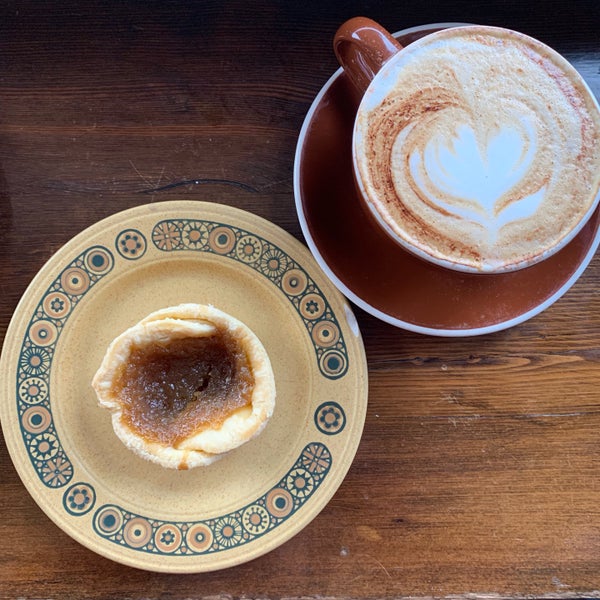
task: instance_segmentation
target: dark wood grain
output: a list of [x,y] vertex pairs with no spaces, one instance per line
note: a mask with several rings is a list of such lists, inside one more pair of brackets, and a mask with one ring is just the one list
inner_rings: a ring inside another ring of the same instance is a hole
[[[78,545],[48,519],[23,487],[4,446],[0,442],[0,598],[262,598],[307,597],[366,598],[409,596],[599,596],[600,588],[600,264],[596,257],[575,287],[546,312],[511,330],[472,339],[437,339],[397,330],[356,308],[368,358],[370,384],[368,413],[362,443],[346,480],[324,511],[296,537],[266,556],[223,572],[188,576],[147,573],[116,564]],[[5,2],[0,8],[0,334],[2,340],[17,302],[40,267],[71,237],[104,217],[135,205],[172,199],[211,200],[246,209],[272,221],[302,240],[294,206],[292,172],[297,136],[312,99],[337,66],[330,45],[337,26],[351,16],[366,14],[392,30],[430,22],[465,21],[507,26],[538,37],[569,57],[600,96],[600,3],[590,1],[442,0],[435,2],[280,2],[221,2]]]

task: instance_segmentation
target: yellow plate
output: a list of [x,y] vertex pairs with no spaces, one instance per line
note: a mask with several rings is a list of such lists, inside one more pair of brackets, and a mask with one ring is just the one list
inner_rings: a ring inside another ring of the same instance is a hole
[[[0,364],[0,413],[5,440],[23,483],[46,514],[69,535],[93,551],[124,564],[155,571],[194,572],[215,570],[242,563],[272,550],[306,526],[328,502],[346,475],[360,440],[367,403],[367,372],[363,345],[351,309],[321,271],[306,248],[279,227],[247,212],[214,203],[184,201],[159,203],[131,209],[101,221],[75,237],[48,261],[25,292],[7,331]],[[184,302],[210,303],[245,322],[260,337],[272,360],[278,393],[275,414],[260,436],[209,467],[185,471],[169,471],[135,456],[114,436],[109,413],[98,406],[90,382],[111,339],[154,310]]]

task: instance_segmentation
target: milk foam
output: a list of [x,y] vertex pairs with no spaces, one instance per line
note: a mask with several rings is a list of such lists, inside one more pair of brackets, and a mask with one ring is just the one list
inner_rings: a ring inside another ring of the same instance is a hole
[[[535,156],[537,143],[532,123],[524,123],[528,136],[525,140],[519,131],[507,126],[491,137],[483,148],[478,142],[475,133],[468,125],[462,124],[457,127],[455,136],[450,140],[434,135],[427,143],[424,149],[415,149],[408,152],[410,173],[420,191],[430,202],[450,214],[476,223],[485,228],[490,241],[495,240],[498,230],[507,223],[532,216],[543,201],[548,186],[543,186],[536,192],[518,200],[502,210],[497,210],[496,203],[524,178]],[[393,152],[392,169],[398,172],[398,168],[394,163],[401,161],[404,154],[403,141],[405,137],[404,131],[397,139]],[[472,207],[466,208],[457,202],[451,203],[453,198],[469,202]],[[407,133],[412,130],[412,126],[405,129]],[[439,190],[439,195],[431,190]]]
[[383,67],[363,100],[357,118],[354,140],[355,162],[360,185],[372,206],[394,234],[424,253],[481,270],[529,261],[532,257],[552,249],[575,230],[581,220],[593,209],[600,183],[600,119],[598,109],[571,66],[537,42],[505,30],[476,27],[445,31],[410,45]]

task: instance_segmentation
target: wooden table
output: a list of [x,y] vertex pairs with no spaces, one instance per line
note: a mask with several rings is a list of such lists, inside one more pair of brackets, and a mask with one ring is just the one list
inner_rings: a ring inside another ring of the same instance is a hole
[[[600,556],[600,262],[595,258],[579,282],[548,311],[514,328],[484,337],[440,340],[391,327],[356,308],[369,366],[369,405],[362,442],[347,477],[327,507],[300,534],[267,555],[229,570],[197,575],[165,575],[134,570],[101,557],[74,542],[44,515],[22,485],[3,443],[0,447],[0,598],[44,598],[337,597],[370,598],[408,596],[600,596]],[[6,2],[0,9],[0,335],[2,339],[21,295],[38,270],[69,239],[101,218],[140,204],[176,199],[209,200],[245,209],[270,220],[302,240],[293,198],[292,173],[297,136],[311,101],[337,66],[330,45],[337,26],[352,15],[367,14],[392,30],[430,22],[469,21],[517,28],[554,46],[578,67],[596,95],[600,95],[600,7],[597,1],[479,0],[380,2],[232,2]]]

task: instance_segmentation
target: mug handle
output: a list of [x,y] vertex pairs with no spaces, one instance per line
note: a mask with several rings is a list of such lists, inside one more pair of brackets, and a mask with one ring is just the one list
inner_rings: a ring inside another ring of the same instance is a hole
[[340,64],[362,96],[370,83],[383,64],[403,48],[390,33],[374,21],[365,17],[354,17],[341,25],[334,37],[334,51]]

